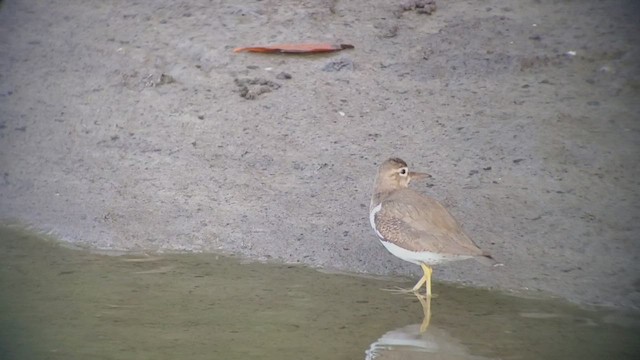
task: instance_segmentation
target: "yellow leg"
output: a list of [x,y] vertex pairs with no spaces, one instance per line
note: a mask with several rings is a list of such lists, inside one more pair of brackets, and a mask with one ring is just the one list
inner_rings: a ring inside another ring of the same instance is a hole
[[417,293],[424,283],[427,281],[426,274],[421,277],[421,278],[412,289],[413,292],[416,293]]
[[382,290],[400,293],[407,293],[412,292],[418,295],[419,291],[423,284],[426,284],[426,296],[430,297],[432,296],[431,289],[431,280],[432,270],[429,266],[425,264],[421,264],[421,268],[423,269],[423,275],[419,281],[415,285],[411,290],[407,289],[384,289]]
[[431,296],[431,280],[432,270],[429,266],[425,264],[421,264],[424,273],[422,277],[414,287],[412,290],[415,292],[419,292],[418,291],[422,285],[426,283],[426,296]]

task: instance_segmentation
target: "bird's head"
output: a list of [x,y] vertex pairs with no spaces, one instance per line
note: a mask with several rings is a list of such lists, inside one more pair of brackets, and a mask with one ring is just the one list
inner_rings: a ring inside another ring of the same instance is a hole
[[406,188],[412,180],[416,179],[429,178],[431,175],[424,173],[409,171],[406,162],[398,158],[390,158],[382,163],[379,167],[376,182],[376,186],[380,191],[391,190],[401,188]]

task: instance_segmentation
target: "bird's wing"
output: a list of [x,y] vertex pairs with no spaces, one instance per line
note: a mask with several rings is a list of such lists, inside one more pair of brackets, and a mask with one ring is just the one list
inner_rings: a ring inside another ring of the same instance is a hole
[[436,252],[454,255],[461,255],[478,256],[484,254],[464,232],[452,215],[436,200],[426,197],[409,189],[398,192],[384,200],[380,211],[375,215],[375,220],[379,233],[385,238],[409,250]]

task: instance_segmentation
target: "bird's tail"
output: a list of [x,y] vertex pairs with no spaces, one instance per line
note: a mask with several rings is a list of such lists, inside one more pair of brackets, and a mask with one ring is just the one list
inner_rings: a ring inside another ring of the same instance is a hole
[[481,263],[488,266],[495,266],[493,267],[500,266],[504,266],[504,264],[500,263],[496,260],[491,255],[487,253],[483,253],[482,255],[474,257]]

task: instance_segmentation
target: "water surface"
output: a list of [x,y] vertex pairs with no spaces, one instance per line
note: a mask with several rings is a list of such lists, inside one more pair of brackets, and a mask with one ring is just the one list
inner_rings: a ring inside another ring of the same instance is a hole
[[43,237],[9,227],[0,227],[0,359],[376,359],[640,359],[639,316],[632,314],[585,310],[561,301],[525,299],[484,290],[458,288],[435,282],[434,290],[439,296],[431,301],[431,317],[426,331],[422,331],[425,310],[417,297],[380,290],[399,286],[410,287],[412,281],[398,282],[322,273],[305,267],[242,262],[238,259],[208,254],[170,255],[164,254],[108,256],[65,248]]

